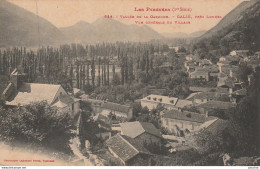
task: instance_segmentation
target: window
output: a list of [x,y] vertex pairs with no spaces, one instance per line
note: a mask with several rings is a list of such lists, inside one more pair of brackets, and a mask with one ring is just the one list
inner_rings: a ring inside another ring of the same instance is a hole
[[72,111],[74,111],[74,103],[72,103]]

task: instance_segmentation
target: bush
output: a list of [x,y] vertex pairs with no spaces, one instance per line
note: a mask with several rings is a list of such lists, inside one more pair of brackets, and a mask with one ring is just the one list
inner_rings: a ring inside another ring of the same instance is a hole
[[46,102],[41,102],[37,103],[33,103],[25,106],[7,110],[3,109],[0,109],[0,116],[1,120],[0,129],[0,138],[7,143],[13,146],[18,143],[25,144],[29,144],[33,147],[37,147],[51,150],[60,151],[70,154],[71,152],[69,145],[70,141],[69,141],[72,137],[71,129],[73,129],[73,124],[72,120],[68,114],[59,114],[56,109],[51,108]]

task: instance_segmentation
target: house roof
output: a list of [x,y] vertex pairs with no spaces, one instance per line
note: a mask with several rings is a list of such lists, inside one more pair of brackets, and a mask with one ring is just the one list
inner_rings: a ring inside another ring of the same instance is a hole
[[227,89],[223,88],[216,88],[202,87],[189,87],[189,90],[193,92],[215,92],[226,93],[229,91]]
[[130,138],[125,136],[121,136],[120,134],[117,134],[106,141],[106,145],[123,161],[125,162],[133,158],[140,153],[146,154],[150,154],[148,150],[147,150],[139,143]]
[[64,103],[59,100],[60,101],[58,101],[52,105],[52,107],[63,108],[68,106],[68,105]]
[[10,95],[11,97],[13,90],[14,92],[15,87],[13,83],[9,83],[8,85],[3,92],[2,95],[5,99],[6,100],[8,101],[10,99]]
[[18,89],[17,94],[12,101],[8,102],[5,103],[8,105],[18,105],[18,104],[22,105],[26,105],[31,103],[32,102],[42,101],[46,100],[48,104],[51,104],[53,102],[56,95],[56,94],[61,87],[61,85],[47,84],[29,83],[23,83],[21,87]]
[[205,68],[196,70],[195,71],[190,73],[190,75],[196,76],[203,75],[208,75],[210,71],[208,69]]
[[202,114],[196,113],[186,111],[182,112],[177,110],[172,109],[174,110],[169,110],[165,112],[162,116],[164,118],[174,119],[188,121],[200,123],[204,123],[207,119],[207,117],[206,116]]
[[236,107],[236,104],[234,103],[229,102],[215,101],[208,101],[208,102],[195,106],[199,108],[214,109],[222,109],[222,110],[231,108]]
[[136,122],[130,122],[120,123],[121,130],[123,134],[123,135],[130,136],[128,137],[134,138],[144,133],[146,133],[145,132],[158,137],[161,137],[160,132],[152,123],[144,122],[134,121]]
[[116,111],[121,112],[127,114],[131,108],[130,106],[123,105],[110,102],[105,102],[101,104],[101,106],[102,108]]
[[140,100],[143,101],[149,101],[157,103],[168,104],[175,105],[178,99],[179,98],[173,97],[159,95],[155,95],[153,94],[151,95],[150,95]]
[[[201,125],[199,129],[199,134],[204,134],[202,133],[208,132],[217,137],[218,137],[220,132],[224,130],[228,127],[230,127],[230,122],[228,120],[218,119],[220,118],[216,118],[207,122],[209,123],[207,124],[206,125],[207,121],[206,123]],[[204,128],[203,126],[204,124]]]
[[232,53],[233,51],[238,52],[249,52],[249,50],[233,50]]
[[204,59],[203,59],[199,61],[201,62],[199,63],[204,64],[212,64],[210,60]]
[[191,105],[192,103],[192,101],[187,100],[183,100],[179,99],[176,104],[175,106],[179,108],[182,108],[188,105]]
[[236,95],[245,96],[247,94],[247,90],[244,88],[233,92],[232,95]]
[[218,75],[219,78],[223,78],[228,77],[228,75],[222,72],[219,72]]
[[227,97],[227,93],[212,92],[202,92],[194,96],[194,99],[205,99],[203,98],[212,99],[217,98],[223,95],[226,95]]
[[193,100],[193,98],[198,94],[202,92],[194,92],[196,93],[192,93],[186,98],[184,99],[186,100]]

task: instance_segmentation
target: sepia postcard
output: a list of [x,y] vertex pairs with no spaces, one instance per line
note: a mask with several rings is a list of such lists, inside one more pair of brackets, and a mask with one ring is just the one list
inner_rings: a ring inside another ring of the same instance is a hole
[[52,0],[0,0],[0,166],[5,169],[11,166],[19,166],[24,169],[28,166],[209,166],[249,166],[253,169],[258,169],[260,162],[260,12],[260,0]]

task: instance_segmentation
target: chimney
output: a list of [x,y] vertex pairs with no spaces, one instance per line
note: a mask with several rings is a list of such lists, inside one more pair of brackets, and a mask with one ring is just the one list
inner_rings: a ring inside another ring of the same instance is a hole
[[19,89],[25,80],[25,75],[23,74],[16,68],[10,75],[10,82],[13,83],[14,86],[16,91]]

